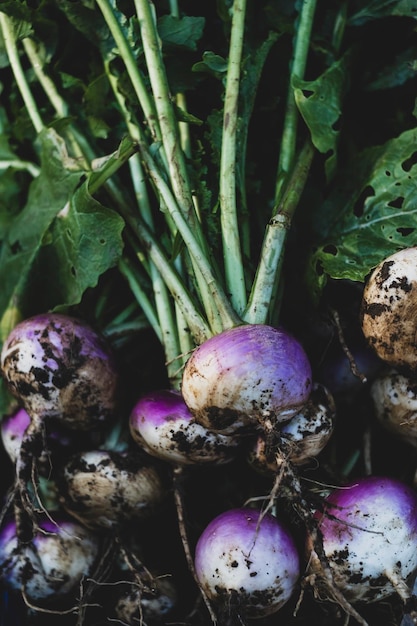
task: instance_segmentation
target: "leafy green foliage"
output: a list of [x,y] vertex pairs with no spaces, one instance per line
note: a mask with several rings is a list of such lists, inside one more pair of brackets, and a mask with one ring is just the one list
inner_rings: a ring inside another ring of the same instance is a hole
[[416,149],[417,129],[411,129],[392,139],[382,146],[374,147],[355,157],[348,167],[340,171],[330,193],[316,215],[315,228],[320,242],[310,259],[311,266],[317,273],[319,284],[323,285],[327,277],[357,281],[363,281],[371,269],[387,256],[399,249],[417,244],[417,153]]
[[40,261],[40,257],[49,261],[43,267],[52,280],[45,283],[42,273],[38,278],[41,289],[37,294],[36,304],[29,303],[25,296],[23,314],[40,306],[51,308],[58,305],[71,305],[79,302],[86,288],[94,286],[102,272],[115,264],[122,248],[121,237],[123,222],[119,216],[100,205],[88,195],[84,185],[77,189],[84,174],[77,161],[69,157],[62,139],[52,129],[43,132],[39,138],[41,143],[41,173],[31,184],[26,205],[13,221],[3,242],[0,257],[0,279],[2,286],[0,297],[0,314],[2,315],[12,301],[15,306],[21,306],[23,295],[27,293],[29,280],[33,280],[33,269]]

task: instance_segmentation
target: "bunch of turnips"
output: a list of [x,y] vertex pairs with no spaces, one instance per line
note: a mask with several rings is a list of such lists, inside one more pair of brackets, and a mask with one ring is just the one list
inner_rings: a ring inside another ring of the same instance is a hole
[[[378,603],[394,596],[407,608],[417,573],[417,496],[412,486],[389,476],[367,476],[311,490],[303,474],[318,467],[337,426],[338,399],[326,385],[314,379],[314,370],[303,344],[285,328],[243,323],[212,336],[192,351],[184,367],[179,387],[141,390],[126,409],[114,346],[79,318],[60,313],[40,313],[17,324],[2,345],[1,370],[11,398],[11,410],[2,420],[2,444],[15,468],[15,480],[4,500],[0,544],[0,575],[5,588],[34,614],[77,615],[80,624],[94,605],[108,618],[127,624],[163,624],[183,618],[190,624],[245,624],[257,620],[268,625],[276,612],[287,611],[287,619],[303,607],[304,596],[328,601],[362,626],[368,623],[361,613],[361,602]],[[382,362],[382,373],[369,386],[377,417],[413,444],[417,439],[413,426],[417,408],[415,344],[412,327],[400,323],[417,288],[417,277],[406,278],[407,267],[416,268],[415,248],[393,255],[374,271],[365,287],[361,315],[363,333]],[[149,547],[156,542],[151,532],[165,522],[176,523],[165,530],[170,539],[175,535],[189,580],[186,584],[170,571],[171,561],[148,565]],[[211,487],[220,498],[194,521],[187,510],[187,488],[207,475],[231,477],[231,489],[220,483]],[[108,584],[112,589],[111,609],[101,595]],[[196,603],[193,609],[184,600],[183,584]]]

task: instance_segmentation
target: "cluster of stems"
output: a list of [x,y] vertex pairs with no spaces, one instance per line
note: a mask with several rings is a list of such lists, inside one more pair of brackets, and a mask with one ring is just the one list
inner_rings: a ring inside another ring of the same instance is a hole
[[[146,70],[141,69],[114,4],[109,0],[96,0],[96,5],[114,40],[116,53],[103,54],[103,66],[129,138],[121,143],[117,151],[97,170],[93,164],[97,156],[91,143],[77,128],[76,117],[67,125],[65,139],[73,155],[84,163],[89,193],[94,194],[101,188],[107,192],[115,209],[121,214],[127,224],[125,252],[119,262],[120,271],[128,281],[134,298],[164,347],[169,377],[174,387],[179,383],[179,373],[192,348],[214,334],[241,323],[268,323],[280,289],[281,271],[287,233],[306,182],[314,152],[310,139],[298,153],[298,113],[291,84],[294,76],[302,78],[307,61],[316,0],[303,0],[294,34],[293,58],[289,71],[287,103],[281,138],[276,141],[278,166],[274,204],[253,278],[249,278],[242,251],[242,234],[237,186],[236,157],[240,104],[240,88],[244,59],[247,16],[247,0],[234,0],[231,10],[228,62],[223,95],[223,116],[219,178],[220,227],[223,256],[220,265],[212,256],[205,232],[197,195],[190,181],[188,163],[192,153],[192,136],[188,123],[178,120],[177,109],[181,107],[186,114],[186,94],[171,94],[158,30],[155,7],[150,0],[134,0]],[[12,70],[26,108],[36,132],[41,133],[46,127],[21,61],[24,54],[52,107],[56,120],[71,116],[71,103],[67,103],[50,76],[33,39],[29,36],[18,42],[13,20],[0,11],[0,26]],[[112,67],[115,54],[121,59],[137,100],[139,113],[136,118],[119,87],[119,77]],[[120,190],[114,173],[126,163],[129,168],[135,201],[134,206]],[[155,207],[163,211],[167,230],[162,239],[155,224]],[[181,11],[176,0],[170,0],[171,17],[180,19]],[[35,165],[27,164],[34,177],[39,172]],[[175,252],[179,240],[183,241],[180,252]]]

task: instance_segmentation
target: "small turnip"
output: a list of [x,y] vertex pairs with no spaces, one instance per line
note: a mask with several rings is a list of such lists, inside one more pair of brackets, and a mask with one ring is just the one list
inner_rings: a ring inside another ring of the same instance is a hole
[[320,454],[327,444],[333,434],[336,411],[334,398],[327,388],[320,384],[314,383],[310,397],[304,408],[287,422],[281,425],[275,436],[276,442],[272,446],[268,446],[268,435],[264,433],[259,433],[249,454],[250,462],[257,468],[277,472],[277,465],[275,455],[275,451],[279,450],[280,456],[283,455],[287,460],[295,465],[305,465]]
[[91,450],[73,455],[63,469],[58,485],[63,508],[88,527],[119,530],[132,521],[146,518],[155,512],[165,496],[165,487],[161,471],[145,454],[99,450]]
[[195,551],[195,569],[197,578],[205,593],[219,611],[219,615],[231,615],[256,619],[275,613],[289,600],[296,588],[300,572],[300,565],[298,552],[292,536],[283,524],[270,514],[261,515],[259,511],[246,507],[226,511],[211,521],[202,533],[197,543]]
[[[323,540],[323,547],[333,575],[334,583],[348,601],[352,603],[380,601],[396,593],[406,600],[411,596],[411,589],[417,573],[417,495],[409,486],[395,479],[387,477],[372,476],[361,478],[348,485],[334,490],[324,501],[324,513],[316,513]],[[320,569],[317,559],[313,559],[311,563],[313,572],[320,575]]]
[[399,438],[417,447],[417,381],[393,368],[390,368],[375,379],[371,386],[370,393],[372,399],[376,417],[383,427],[395,434]]
[[1,369],[8,388],[27,412],[31,421],[24,434],[16,462],[16,483],[19,501],[15,501],[21,513],[17,531],[22,540],[29,539],[34,526],[34,511],[32,499],[28,493],[28,488],[37,472],[37,459],[44,454],[45,422],[51,420],[78,431],[88,431],[109,420],[116,413],[118,376],[112,355],[103,338],[81,320],[61,314],[44,313],[22,321],[13,329],[3,344],[1,355]]
[[64,515],[58,514],[54,522],[48,519],[40,521],[38,531],[29,543],[23,544],[19,542],[16,532],[16,524],[14,520],[6,521],[0,532],[0,578],[8,589],[21,592],[25,601],[35,606],[45,607],[52,604],[68,602],[72,605],[79,596],[81,581],[92,574],[100,554],[100,540],[96,535],[78,523]]
[[225,463],[233,459],[239,442],[239,438],[210,431],[201,424],[197,423],[184,401],[182,395],[174,390],[158,390],[143,395],[135,405],[130,415],[130,431],[133,439],[147,452],[152,455],[169,462],[182,465],[197,464],[220,464]]
[[192,354],[184,368],[181,389],[185,402],[197,421],[209,429],[226,433],[235,432],[243,427],[275,424],[290,419],[307,401],[311,390],[312,380],[311,368],[307,355],[299,342],[283,329],[260,324],[250,324],[232,328],[212,337],[199,346]]
[[411,247],[399,251],[386,258],[374,269],[367,282],[364,289],[361,310],[362,329],[367,340],[380,358],[391,365],[397,367],[405,367],[412,370],[417,369],[416,331],[417,285],[417,247]]
[[17,397],[32,419],[60,418],[68,427],[73,427],[79,430],[89,429],[112,416],[115,410],[117,379],[116,368],[108,347],[103,339],[89,326],[81,320],[61,314],[44,313],[22,321],[12,330],[3,345],[1,353],[1,367],[4,379],[12,394]]

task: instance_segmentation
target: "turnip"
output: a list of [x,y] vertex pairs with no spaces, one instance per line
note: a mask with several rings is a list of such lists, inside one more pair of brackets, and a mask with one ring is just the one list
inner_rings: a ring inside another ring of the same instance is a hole
[[[15,464],[19,456],[20,448],[26,432],[31,422],[31,418],[24,408],[18,408],[2,419],[0,429],[2,444],[12,463]],[[52,428],[48,428],[44,440],[44,446],[41,457],[37,459],[38,466],[44,474],[49,474],[52,468],[51,454],[56,455],[64,451],[71,446],[73,447],[81,440],[80,433],[75,434],[75,430],[58,429],[57,424],[53,424]]]
[[[361,478],[346,486],[336,489],[325,499],[323,512],[315,514],[320,524],[324,551],[329,563],[335,585],[351,603],[380,601],[396,593],[405,601],[411,596],[411,589],[417,573],[417,495],[409,486],[395,479],[387,477],[372,476]],[[327,578],[321,578],[322,569],[309,544],[311,572],[317,574],[330,596],[335,597],[326,584]]]
[[365,285],[361,309],[362,327],[364,335],[379,357],[393,366],[404,367],[415,370],[417,366],[416,335],[417,279],[417,247],[411,247],[399,251],[386,258],[375,268]]
[[18,540],[15,520],[6,521],[0,532],[0,577],[7,588],[22,593],[23,599],[31,606],[43,608],[60,603],[61,608],[64,602],[73,605],[79,597],[81,581],[92,575],[100,557],[101,543],[97,536],[78,523],[64,515],[58,514],[54,522],[46,518],[40,521],[38,530],[30,542],[23,544]]
[[42,454],[46,420],[57,420],[68,428],[84,431],[89,430],[109,420],[115,412],[117,397],[117,373],[113,358],[104,340],[89,326],[82,321],[66,315],[46,313],[24,320],[13,329],[4,343],[1,353],[1,363],[2,373],[8,387],[32,419],[22,441],[16,464],[17,486],[21,503],[16,502],[17,506],[24,509],[31,516],[32,520],[19,523],[19,536],[31,535],[33,525],[33,505],[26,489],[36,471],[36,459]]
[[135,405],[130,415],[130,431],[133,438],[145,451],[152,455],[175,464],[219,464],[227,462],[233,459],[239,442],[238,438],[211,431],[195,421],[180,393],[174,390],[158,390],[143,395]]
[[117,376],[115,365],[108,348],[103,339],[89,326],[81,320],[61,314],[46,313],[24,320],[13,329],[4,343],[1,353],[1,367],[4,378],[12,394],[16,396],[34,421],[47,418],[57,418],[65,422],[66,426],[82,430],[88,430],[109,418],[114,413]]
[[177,602],[177,590],[173,582],[171,577],[168,576],[154,577],[152,589],[149,589],[144,586],[134,582],[123,585],[123,589],[115,602],[114,607],[116,617],[120,622],[129,626],[136,626],[141,623],[146,624],[158,624],[170,614],[174,608]]
[[258,510],[245,507],[229,510],[219,515],[211,521],[199,537],[195,551],[195,568],[197,577],[203,589],[218,610],[220,616],[234,615],[249,618],[261,618],[276,612],[290,599],[296,588],[300,572],[300,562],[295,542],[288,530],[278,519],[269,514],[262,515]]
[[390,368],[376,378],[371,387],[370,394],[372,399],[376,417],[383,427],[392,432],[401,439],[417,448],[417,381],[394,368]]
[[333,432],[336,412],[336,406],[332,395],[327,388],[320,384],[314,383],[310,397],[304,408],[281,426],[276,434],[276,442],[273,446],[268,445],[268,436],[260,432],[249,455],[250,461],[255,467],[267,469],[276,473],[278,467],[276,453],[285,456],[287,460],[295,465],[304,465],[316,457],[326,446]]
[[62,506],[73,516],[90,528],[98,528],[113,529],[118,532],[127,524],[147,517],[155,512],[165,496],[165,487],[161,470],[143,453],[121,452],[98,450],[91,450],[73,455],[63,469],[61,477],[58,483]]
[[192,354],[184,368],[181,390],[185,401],[197,421],[209,429],[226,433],[234,432],[245,426],[267,426],[289,420],[307,401],[311,390],[312,380],[311,368],[307,355],[299,342],[283,329],[260,324],[247,324],[230,329],[212,337],[199,346]]

